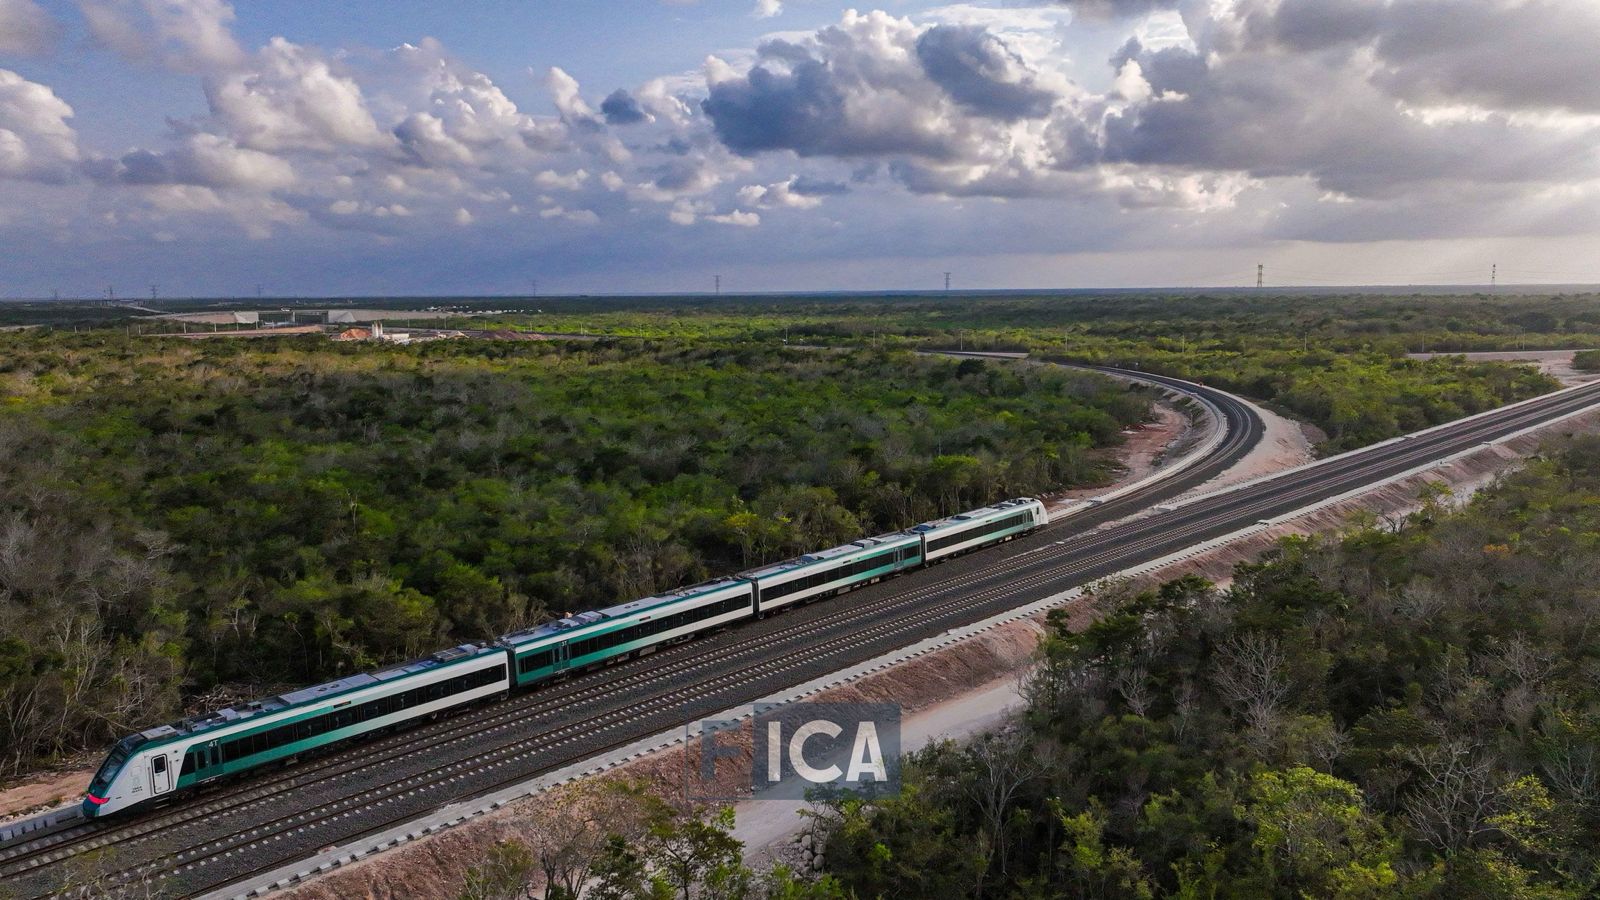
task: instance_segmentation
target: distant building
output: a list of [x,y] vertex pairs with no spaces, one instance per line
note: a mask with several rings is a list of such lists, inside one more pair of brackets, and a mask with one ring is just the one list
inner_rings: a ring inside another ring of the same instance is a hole
[[237,311],[166,314],[156,317],[169,320],[201,325],[260,325],[260,311],[235,310]]
[[332,340],[341,341],[363,341],[374,340],[402,344],[411,343],[412,335],[406,332],[395,333],[386,331],[381,321],[374,321],[367,327],[355,327],[349,328],[332,335]]

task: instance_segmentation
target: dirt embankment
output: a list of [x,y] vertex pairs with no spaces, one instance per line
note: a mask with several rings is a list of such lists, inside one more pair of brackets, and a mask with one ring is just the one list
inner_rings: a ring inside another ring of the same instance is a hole
[[1264,423],[1264,433],[1259,443],[1246,457],[1223,473],[1185,493],[1182,497],[1191,497],[1289,469],[1313,461],[1316,457],[1314,446],[1326,437],[1315,426],[1297,421],[1247,401]]
[[[826,692],[815,699],[850,701],[889,701],[901,703],[906,712],[902,732],[909,748],[932,740],[963,737],[995,727],[1020,700],[1017,688],[1029,668],[1042,621],[1024,620],[999,626],[973,638]],[[1253,559],[1284,536],[1337,530],[1359,509],[1381,516],[1400,517],[1415,508],[1424,483],[1443,483],[1462,498],[1514,467],[1553,435],[1600,431],[1600,412],[1594,412],[1502,445],[1486,447],[1449,464],[1275,526],[1221,548],[1141,577],[1153,582],[1192,572],[1225,584],[1236,563]],[[349,897],[398,898],[448,898],[456,895],[467,866],[497,841],[519,834],[518,820],[537,800],[519,802],[473,823],[333,872],[286,895],[301,900],[330,900]],[[793,860],[803,853],[793,841],[803,822],[790,807],[771,801],[737,803],[737,832],[755,862],[777,857]],[[687,750],[675,747],[615,770],[622,775],[650,779],[668,793],[679,790]],[[1085,602],[1073,606],[1074,619],[1085,624],[1094,613]]]
[[[902,731],[907,749],[935,740],[964,737],[995,727],[1020,701],[1017,688],[1028,670],[1043,622],[1025,619],[1000,626],[965,641],[821,693],[814,700],[901,703],[905,713]],[[336,898],[450,898],[458,895],[466,869],[498,841],[525,836],[524,821],[540,800],[531,797],[457,827],[344,867],[281,894],[299,900],[332,900]],[[1221,583],[1227,581],[1236,562],[1252,559],[1286,535],[1336,530],[1358,509],[1382,516],[1400,516],[1413,509],[1423,483],[1442,482],[1463,497],[1511,468],[1551,435],[1600,431],[1599,411],[1499,446],[1483,448],[1448,465],[1268,529],[1227,546],[1142,577],[1153,582],[1192,572]],[[803,823],[793,807],[772,801],[737,803],[737,833],[754,861],[800,856],[793,839]],[[1310,442],[1295,423],[1268,413],[1269,438],[1258,453],[1240,464],[1249,475],[1229,473],[1207,488],[1289,467],[1308,458]],[[612,770],[612,775],[649,780],[669,797],[681,793],[683,766],[694,763],[693,752],[676,746]],[[728,774],[727,793],[735,796],[747,782],[747,769],[718,767]],[[47,800],[53,788],[41,785],[10,790],[6,796],[21,797],[26,789]],[[1072,606],[1072,619],[1085,624],[1093,614],[1086,603]],[[56,783],[81,785],[88,773],[58,774]],[[749,744],[744,744],[745,762],[748,766]],[[1182,434],[1168,432],[1168,443]]]
[[[282,895],[293,900],[340,900],[355,897],[401,900],[446,899],[458,896],[468,867],[482,858],[495,843],[513,838],[527,840],[522,821],[541,805],[539,796],[518,801],[464,825],[336,870]],[[906,717],[903,733],[918,731],[919,713],[949,715],[949,701],[972,694],[974,684],[993,688],[998,680],[1008,682],[1027,667],[1041,631],[1040,624],[1026,620],[998,627],[943,651],[918,657],[892,669],[875,673],[808,698],[808,702],[892,702],[900,704]],[[664,798],[682,795],[685,767],[698,767],[698,753],[680,745],[615,768],[605,776],[647,780]],[[784,844],[801,822],[791,807],[777,800],[739,803],[741,836],[757,851],[751,838],[766,835],[773,846]],[[723,746],[740,746],[744,755],[716,768],[720,779],[713,785],[697,785],[730,796],[748,794],[751,748],[747,731],[743,740],[722,740]],[[967,711],[959,710],[957,720],[971,721]]]
[[1416,359],[1428,359],[1441,356],[1461,356],[1471,361],[1523,362],[1533,365],[1545,374],[1555,378],[1566,387],[1600,378],[1600,374],[1580,371],[1572,366],[1573,357],[1577,350],[1567,349],[1563,350],[1534,350],[1488,351],[1460,353],[1412,353],[1407,356]]
[[1047,493],[1042,498],[1053,515],[1059,509],[1074,505],[1067,502],[1101,495],[1149,477],[1166,465],[1179,459],[1198,436],[1199,429],[1186,415],[1171,404],[1163,400],[1152,404],[1153,420],[1124,430],[1124,443],[1118,450],[1118,462],[1122,470],[1112,484]]
[[[1188,417],[1164,398],[1152,404],[1152,420],[1124,430],[1125,442],[1116,450],[1122,471],[1110,485],[1046,495],[1045,501],[1053,509],[1073,505],[1065,501],[1103,494],[1143,479],[1181,457],[1198,437],[1200,431]],[[54,808],[80,794],[92,776],[100,760],[100,754],[87,754],[58,768],[17,779],[0,786],[0,824]],[[544,336],[518,333],[519,338],[539,338]]]
[[60,806],[81,796],[100,760],[84,757],[63,768],[33,774],[14,782],[0,791],[0,824]]

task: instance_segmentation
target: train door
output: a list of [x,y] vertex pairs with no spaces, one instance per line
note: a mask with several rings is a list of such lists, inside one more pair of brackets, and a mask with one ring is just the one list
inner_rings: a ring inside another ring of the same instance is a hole
[[150,757],[150,767],[152,786],[152,795],[160,795],[172,790],[172,781],[168,758],[164,752]]
[[553,661],[553,672],[559,672],[566,669],[570,658],[568,644],[565,642],[556,645],[553,649],[554,656]]

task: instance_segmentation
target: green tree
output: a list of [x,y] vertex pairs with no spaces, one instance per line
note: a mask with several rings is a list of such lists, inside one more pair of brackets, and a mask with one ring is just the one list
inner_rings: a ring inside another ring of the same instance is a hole
[[1251,776],[1245,801],[1236,814],[1257,828],[1253,843],[1263,863],[1262,874],[1269,884],[1311,897],[1374,898],[1390,896],[1400,882],[1393,865],[1399,846],[1378,818],[1368,813],[1359,787],[1332,776],[1303,766],[1283,771],[1262,771]]
[[1053,807],[1064,832],[1058,864],[1061,871],[1062,886],[1071,897],[1131,900],[1148,900],[1155,895],[1152,885],[1136,855],[1128,849],[1120,847],[1107,847],[1104,841],[1105,821],[1103,811],[1095,804],[1077,815],[1067,815],[1056,802]]

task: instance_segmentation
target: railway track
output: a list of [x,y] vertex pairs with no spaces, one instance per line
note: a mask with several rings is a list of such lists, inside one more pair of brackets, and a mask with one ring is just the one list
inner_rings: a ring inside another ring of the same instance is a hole
[[[235,813],[288,792],[339,778],[353,768],[340,754],[299,761],[290,776],[258,787],[230,791],[225,799],[202,797],[140,817],[137,826],[112,834],[114,823],[90,821],[0,845],[0,879],[9,878],[68,858],[75,852],[130,845],[165,828],[224,812]],[[1225,433],[1221,442],[1202,460],[1176,477],[1157,479],[1101,505],[1078,511],[1070,520],[1058,520],[1053,526],[1056,530],[1083,529],[1134,514],[1151,503],[1181,493],[1225,470],[1256,445],[1264,426],[1250,408],[1229,395],[1161,376],[1139,375],[1139,379],[1195,395],[1213,409]],[[361,766],[380,765],[409,753],[430,751],[460,728],[436,723],[363,745]],[[461,720],[480,730],[495,727],[517,716],[540,712],[515,701],[506,701],[491,715],[481,717],[474,711]],[[616,683],[623,685],[646,676],[627,676]],[[1095,370],[1115,375],[1132,374],[1105,369]]]
[[[880,599],[869,611],[853,604],[828,615],[764,635],[761,645],[732,646],[708,657],[699,641],[671,648],[595,673],[601,677],[549,686],[532,694],[518,695],[495,706],[469,710],[452,717],[223,786],[221,790],[184,798],[128,822],[92,821],[0,846],[0,880],[15,882],[91,851],[131,856],[171,835],[173,829],[201,823],[209,827],[260,812],[269,818],[251,820],[237,831],[211,835],[199,855],[186,848],[168,854],[165,847],[154,848],[173,872],[191,871],[230,854],[247,838],[259,843],[278,837],[289,827],[301,831],[340,819],[352,804],[336,799],[315,816],[297,812],[270,816],[272,803],[320,787],[332,789],[353,775],[395,764],[402,759],[439,753],[471,740],[481,768],[493,768],[499,755],[484,755],[484,742],[529,721],[572,706],[625,697],[645,682],[699,677],[739,659],[756,657],[774,642],[800,649],[820,634],[864,615],[893,614],[896,601]],[[1224,439],[1194,466],[1073,517],[1070,524],[1058,523],[1051,530],[1081,529],[1139,511],[1146,503],[1187,490],[1225,469],[1255,445],[1264,429],[1253,411],[1230,396],[1166,378],[1167,386],[1199,395],[1223,419]],[[837,642],[825,652],[812,648],[820,659],[848,650],[847,642]],[[149,869],[141,864],[116,873],[125,879],[143,876]],[[361,794],[367,806],[382,806],[383,790]],[[418,778],[399,779],[390,787],[401,788],[417,784]],[[557,729],[554,745],[561,744],[569,729]],[[774,674],[755,665],[743,674]],[[724,671],[722,680],[736,685],[741,680]],[[887,637],[897,630],[878,628]],[[1004,566],[991,560],[997,573]]]
[[[0,858],[0,873],[20,895],[35,896],[50,891],[50,868],[85,849],[115,849],[119,868],[104,874],[111,881],[133,882],[158,876],[173,895],[191,895],[272,868],[311,849],[378,830],[460,797],[479,794],[681,723],[680,703],[689,698],[722,709],[873,655],[1202,541],[1496,437],[1600,401],[1600,387],[1564,393],[1384,447],[1364,451],[1139,520],[1083,534],[1100,517],[1114,518],[1187,489],[1176,483],[1146,494],[1129,495],[1013,543],[1014,553],[985,552],[712,637],[665,650],[545,689],[235,785],[233,792],[193,798],[129,823],[114,823],[10,859]],[[1203,464],[1184,473],[1184,482],[1211,477]],[[1224,441],[1209,463],[1239,449]]]

